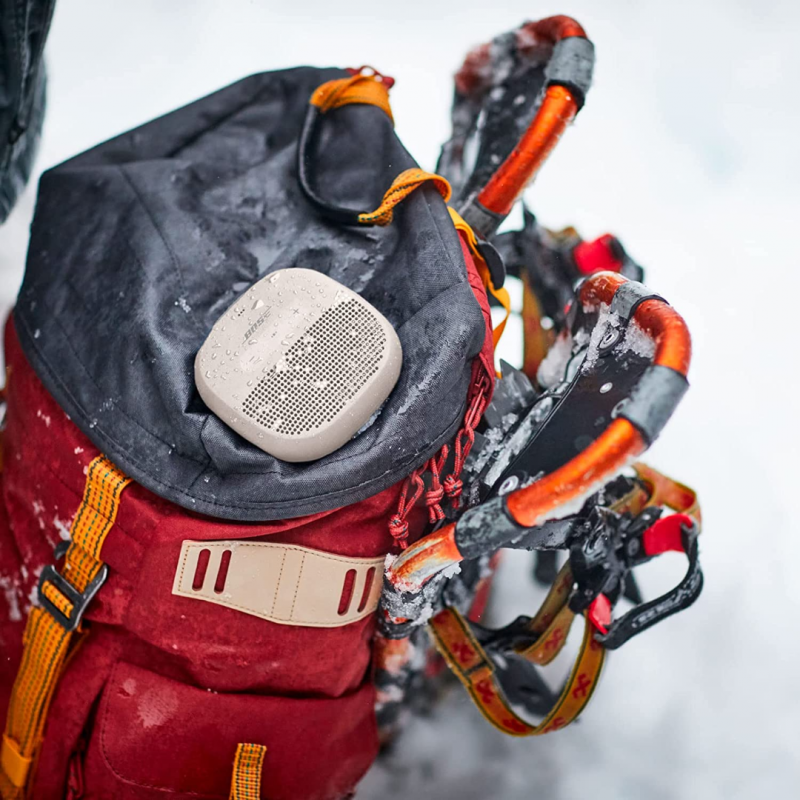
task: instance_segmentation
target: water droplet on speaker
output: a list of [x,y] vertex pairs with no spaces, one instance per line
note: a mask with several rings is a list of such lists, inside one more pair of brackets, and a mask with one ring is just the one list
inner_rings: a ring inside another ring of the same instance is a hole
[[248,345],[253,345],[257,344],[257,340],[253,339],[250,339],[248,343],[250,344]]
[[252,380],[248,380],[246,384],[249,387],[253,385],[254,381]]
[[210,379],[211,377],[211,372],[206,370],[205,377]]

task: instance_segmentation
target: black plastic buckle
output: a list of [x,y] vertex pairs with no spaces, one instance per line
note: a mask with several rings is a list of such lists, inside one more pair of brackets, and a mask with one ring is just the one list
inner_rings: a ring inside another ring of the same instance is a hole
[[[102,564],[98,573],[81,594],[53,565],[46,565],[41,572],[37,590],[40,603],[67,632],[73,632],[77,629],[88,606],[108,577],[108,568],[107,564]],[[51,583],[73,606],[71,613],[67,616],[44,595],[43,588],[46,583]]]
[[576,614],[584,611],[600,594],[604,594],[613,606],[628,587],[626,582],[633,567],[651,559],[644,554],[641,540],[644,533],[661,515],[661,508],[647,507],[637,517],[623,516],[597,509],[594,513],[589,533],[575,537],[570,547],[570,561],[577,588],[570,599],[570,607]]

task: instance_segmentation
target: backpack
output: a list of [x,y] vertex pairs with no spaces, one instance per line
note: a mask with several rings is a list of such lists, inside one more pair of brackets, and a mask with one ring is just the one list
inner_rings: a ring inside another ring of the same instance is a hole
[[[388,96],[392,80],[372,71],[304,68],[258,74],[111,140],[45,173],[41,178],[25,277],[4,341],[7,369],[0,531],[0,578],[8,613],[0,615],[0,710],[5,716],[0,779],[2,798],[253,798],[329,800],[349,797],[400,719],[415,689],[445,661],[490,722],[514,735],[555,731],[576,717],[590,696],[606,650],[695,599],[702,583],[696,558],[697,509],[693,493],[641,467],[635,477],[614,477],[622,463],[604,463],[590,482],[553,494],[565,513],[554,522],[527,501],[584,452],[596,431],[570,437],[576,448],[542,447],[551,460],[523,480],[512,472],[529,436],[563,438],[573,420],[551,397],[580,398],[574,364],[558,361],[551,390],[509,367],[496,379],[493,350],[504,324],[492,325],[490,301],[509,309],[501,258],[489,240],[534,169],[518,167],[497,183],[495,146],[481,149],[472,178],[458,174],[461,130],[445,148],[438,175],[421,171],[394,134]],[[397,386],[373,418],[342,448],[312,463],[284,463],[242,439],[204,406],[193,382],[193,358],[221,313],[254,282],[273,271],[297,266],[319,271],[357,292],[389,320],[402,342],[403,368]],[[686,330],[681,320],[640,285],[604,271],[586,280],[562,326],[579,373],[594,382],[607,369],[626,377],[603,401],[604,420],[624,399],[631,402],[615,429],[628,425],[640,451],[660,430],[683,392],[688,362],[650,370],[653,352],[624,357],[627,333],[642,321],[652,333],[668,316],[679,340]],[[514,54],[527,57],[531,35],[544,43],[527,65],[537,89],[519,131],[550,123],[561,131],[583,103],[591,45],[575,21],[559,17],[522,27]],[[477,625],[501,546],[570,551],[539,615],[496,632]],[[609,615],[636,560],[616,558],[633,540],[645,542],[645,558],[671,548],[686,551],[691,567],[677,597],[614,628]],[[534,670],[557,652],[575,615],[588,619],[579,661],[560,698],[546,694]],[[590,520],[599,525],[613,577],[591,560],[598,540],[583,535]],[[497,102],[496,94],[462,79],[456,102]],[[529,710],[546,718],[533,728],[511,708],[529,686]],[[500,151],[514,161],[514,137],[504,136]],[[683,511],[658,528],[665,505]],[[668,397],[654,404],[652,381]],[[448,210],[452,184],[460,213]]]
[[[348,795],[378,753],[370,645],[386,555],[395,548],[395,537],[414,541],[428,519],[423,506],[393,522],[406,476],[425,465],[463,427],[465,409],[492,393],[493,342],[486,292],[468,247],[456,231],[440,193],[428,182],[406,199],[390,226],[357,230],[331,226],[305,198],[294,173],[297,142],[312,94],[319,86],[351,78],[345,71],[304,68],[254,76],[72,159],[42,176],[25,279],[5,340],[8,379],[3,481],[2,571],[12,606],[0,629],[9,654],[0,683],[4,712],[19,667],[23,598],[39,598],[28,620],[28,642],[37,626],[48,625],[45,647],[56,664],[22,665],[8,713],[3,766],[10,783],[28,784],[34,797],[86,797],[228,796],[237,745],[265,745],[262,792],[271,798],[333,798]],[[295,265],[319,270],[358,291],[390,320],[403,342],[404,368],[399,383],[372,426],[330,456],[302,466],[281,462],[240,439],[205,408],[195,392],[190,364],[211,325],[237,294],[268,271]],[[381,196],[398,171],[418,169],[395,136],[385,110],[355,103],[331,113],[318,146],[315,181],[341,204],[356,207]],[[41,691],[52,695],[35,720],[22,717]]]

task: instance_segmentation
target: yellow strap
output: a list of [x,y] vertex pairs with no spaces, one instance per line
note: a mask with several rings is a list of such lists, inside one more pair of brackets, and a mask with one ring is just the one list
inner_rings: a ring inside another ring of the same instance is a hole
[[[2,757],[1,761],[3,774],[7,777],[13,787],[23,786],[28,772],[33,759],[22,756],[15,742],[4,734],[2,742]],[[4,791],[3,797],[7,797]]]
[[[25,786],[30,777],[30,768],[42,739],[49,706],[74,634],[69,632],[43,607],[35,607],[30,612],[24,635],[24,649],[21,664],[12,690],[1,753],[0,794],[4,800],[18,800],[24,796]],[[71,540],[61,573],[79,593],[83,593],[103,566],[100,555],[104,541],[115,521],[122,491],[131,481],[102,455],[90,462],[83,498],[70,530]],[[74,605],[51,582],[43,586],[43,594],[64,614],[69,615]]]
[[522,286],[522,309],[521,314],[523,333],[523,361],[522,370],[531,380],[535,380],[539,366],[546,356],[548,351],[555,341],[555,330],[552,326],[548,329],[542,328],[543,313],[538,299],[534,291],[528,270],[522,270],[520,275]]
[[468,623],[455,608],[446,607],[428,623],[437,648],[469,693],[473,701],[487,720],[504,733],[519,737],[545,734],[564,727],[575,720],[588,702],[597,684],[604,660],[605,649],[594,639],[594,627],[586,620],[582,645],[572,671],[560,696],[543,720],[537,725],[530,724],[517,715],[505,698],[494,676],[494,666],[473,634]]
[[[541,735],[566,726],[579,715],[590,698],[599,677],[604,658],[604,649],[594,638],[594,627],[586,620],[583,642],[572,672],[560,696],[545,718],[537,725],[532,725],[519,717],[510,706],[494,676],[495,667],[473,634],[469,624],[455,608],[449,607],[435,616],[429,624],[436,646],[488,721],[503,732],[515,736]],[[518,654],[539,665],[549,664],[563,648],[575,616],[567,603],[574,582],[571,567],[568,561],[560,571],[541,607],[526,628],[538,636],[532,645],[515,650]]]
[[699,528],[702,524],[702,515],[696,492],[689,487],[670,478],[641,462],[632,465],[638,477],[648,486],[650,496],[647,505],[665,505],[677,512],[686,514],[694,519]]
[[263,764],[267,748],[262,745],[247,743],[240,743],[237,747],[234,761],[229,800],[261,800],[261,779]]
[[511,303],[508,291],[503,287],[496,289],[493,284],[489,269],[479,251],[477,239],[472,229],[454,209],[448,208],[456,229],[463,232],[466,237],[470,251],[473,256],[480,276],[487,291],[498,301],[505,311],[505,317],[494,329],[493,335],[495,348],[498,346],[511,312]]
[[373,75],[363,75],[359,74],[351,77],[329,81],[319,86],[313,93],[310,99],[310,104],[316,106],[323,113],[350,104],[368,104],[377,106],[386,113],[390,120],[394,122],[389,102],[388,91],[389,87],[377,73]]
[[365,224],[376,224],[380,226],[385,226],[391,223],[393,216],[393,209],[409,195],[418,188],[427,182],[431,181],[447,203],[451,194],[451,187],[447,180],[440,176],[417,168],[411,168],[399,174],[385,194],[380,205],[376,210],[359,214],[358,221]]
[[564,605],[557,613],[549,626],[538,638],[533,644],[526,648],[518,650],[519,655],[540,666],[545,666],[555,659],[566,643],[575,615],[571,610],[568,605]]

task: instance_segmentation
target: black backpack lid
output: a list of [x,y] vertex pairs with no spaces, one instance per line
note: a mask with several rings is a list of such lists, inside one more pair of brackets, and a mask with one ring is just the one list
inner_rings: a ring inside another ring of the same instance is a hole
[[[403,478],[453,436],[462,419],[474,359],[486,335],[484,319],[469,284],[459,241],[442,198],[429,186],[415,192],[396,210],[394,222],[386,228],[337,227],[320,217],[301,194],[296,178],[297,141],[311,92],[323,82],[343,76],[342,70],[300,68],[255,75],[107,142],[46,172],[41,179],[25,276],[15,312],[16,327],[24,351],[43,383],[91,441],[140,484],[187,509],[233,520],[264,521],[324,511],[362,500]],[[340,449],[319,461],[302,464],[283,463],[244,440],[207,410],[192,380],[194,357],[214,322],[237,297],[268,272],[289,267],[317,269],[355,290],[387,316],[400,337],[405,359],[400,380],[373,424]],[[396,174],[416,164],[397,139],[387,115],[372,106],[350,105],[326,115],[318,146],[318,189],[348,208],[375,208]]]

